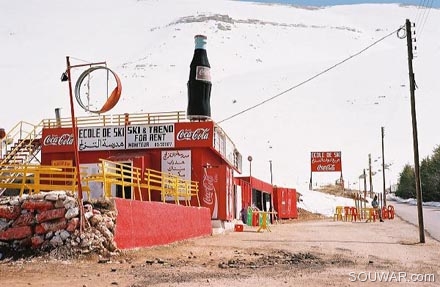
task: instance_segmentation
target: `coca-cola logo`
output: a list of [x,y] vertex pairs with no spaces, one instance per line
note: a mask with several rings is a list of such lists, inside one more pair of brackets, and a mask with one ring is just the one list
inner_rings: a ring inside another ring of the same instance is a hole
[[52,134],[51,135],[47,135],[44,139],[43,144],[46,146],[51,146],[49,145],[56,146],[63,146],[72,145],[73,143],[73,139],[74,139],[72,134],[64,134],[60,135]]
[[209,134],[210,128],[198,128],[195,130],[187,129],[183,129],[178,132],[177,135],[177,139],[178,141],[191,140],[208,140],[209,138]]
[[334,171],[336,170],[335,165],[336,164],[332,164],[322,165],[321,164],[317,166],[317,171]]
[[204,81],[209,82],[211,81],[210,67],[201,66],[197,66],[196,69],[196,80]]

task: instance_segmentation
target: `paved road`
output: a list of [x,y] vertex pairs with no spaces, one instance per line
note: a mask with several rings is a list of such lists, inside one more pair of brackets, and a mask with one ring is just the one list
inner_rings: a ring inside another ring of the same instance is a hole
[[[423,219],[425,231],[425,238],[428,234],[433,238],[438,241],[440,241],[440,207],[423,206]],[[408,222],[417,226],[418,226],[418,214],[416,205],[411,205],[402,203],[398,203],[394,201],[387,201],[387,205],[388,204],[394,205],[396,215]]]

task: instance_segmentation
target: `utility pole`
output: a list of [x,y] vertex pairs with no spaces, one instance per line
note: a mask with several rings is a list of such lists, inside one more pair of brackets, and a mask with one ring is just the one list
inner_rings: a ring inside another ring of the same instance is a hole
[[370,197],[372,197],[373,193],[372,175],[371,158],[371,154],[368,154],[369,171],[369,176],[370,192]]
[[385,174],[385,166],[384,149],[384,127],[381,127],[381,131],[382,145],[382,168],[383,186],[383,207],[386,207],[386,191]]
[[416,118],[415,97],[415,81],[412,62],[413,58],[413,51],[411,26],[411,22],[406,18],[406,35],[407,41],[408,59],[409,75],[410,87],[411,109],[412,122],[413,138],[414,162],[415,177],[417,204],[418,215],[419,233],[420,243],[425,243],[424,224],[423,219],[422,198],[422,194],[420,178],[419,156],[418,147],[418,143],[417,122]]
[[366,208],[366,200],[367,188],[366,173],[365,169],[363,169],[363,173],[364,185],[364,208]]

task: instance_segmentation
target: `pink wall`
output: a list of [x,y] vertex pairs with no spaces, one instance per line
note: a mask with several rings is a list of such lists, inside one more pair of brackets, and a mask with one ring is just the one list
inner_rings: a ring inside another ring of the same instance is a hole
[[145,247],[166,244],[185,239],[204,236],[211,235],[212,231],[210,209],[202,207],[190,207],[172,204],[157,202],[143,202],[139,201],[114,198],[116,208],[118,214],[116,220],[115,240],[119,249],[127,249],[139,247]]

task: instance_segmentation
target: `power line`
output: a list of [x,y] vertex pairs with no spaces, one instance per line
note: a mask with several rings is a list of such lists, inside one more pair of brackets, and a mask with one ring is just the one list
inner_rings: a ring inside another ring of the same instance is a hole
[[426,18],[424,12],[423,15],[424,17],[422,18],[421,25],[419,25],[421,28],[419,30],[418,40],[420,40],[421,35],[425,25],[428,19],[430,12],[431,11],[433,6],[433,1],[435,0],[430,0],[424,10],[426,11]]
[[420,41],[420,39],[421,33],[428,19],[430,12],[432,9],[434,5],[434,0],[420,0],[420,2],[418,6],[417,7],[417,15],[416,15],[414,23],[418,26],[418,37]]
[[382,41],[399,31],[403,26],[402,26],[388,34],[377,40],[363,49],[358,52],[326,69],[305,80],[296,85],[289,88],[261,102],[241,111],[226,118],[218,122],[219,123],[224,122],[244,113],[256,108],[289,92],[307,83],[332,70],[346,62],[357,56],[358,56],[377,44]]

